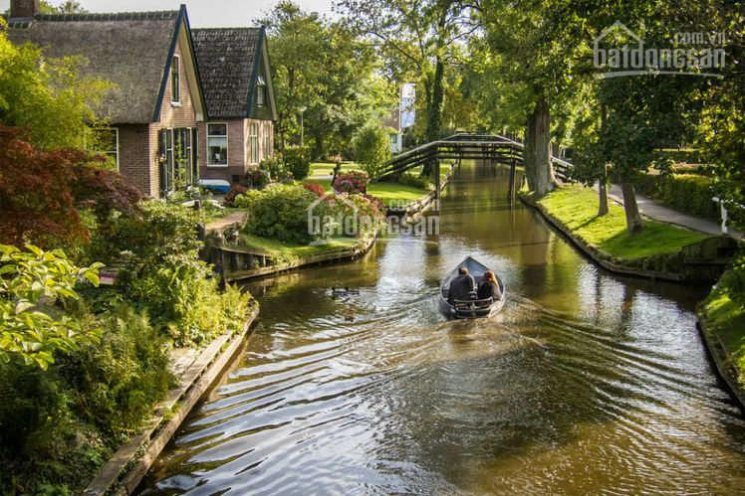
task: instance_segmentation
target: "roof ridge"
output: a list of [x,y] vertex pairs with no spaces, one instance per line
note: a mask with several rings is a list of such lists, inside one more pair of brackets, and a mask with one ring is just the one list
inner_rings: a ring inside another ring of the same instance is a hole
[[198,28],[192,28],[192,31],[212,31],[233,30],[258,30],[256,31],[263,29],[260,27],[247,27],[244,26],[240,27],[220,27]]
[[38,14],[33,17],[33,21],[59,22],[80,21],[105,21],[148,20],[168,20],[175,19],[179,14],[179,10],[172,10],[170,11],[151,11],[131,12],[109,13],[85,13],[63,14]]

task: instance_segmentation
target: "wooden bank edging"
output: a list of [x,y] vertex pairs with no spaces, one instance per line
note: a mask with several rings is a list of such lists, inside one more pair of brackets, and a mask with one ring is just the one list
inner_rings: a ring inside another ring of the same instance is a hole
[[133,493],[150,468],[186,417],[230,362],[248,335],[259,313],[259,306],[254,303],[241,330],[230,334],[225,334],[213,340],[181,375],[178,387],[170,391],[164,400],[156,405],[155,415],[140,432],[119,448],[100,470],[94,479],[82,493],[86,496],[128,495]]
[[[308,257],[299,258],[292,262],[262,267],[255,269],[225,273],[225,280],[231,282],[245,280],[273,275],[297,269],[326,263],[353,260],[367,253],[372,247],[377,239],[377,234],[365,241],[363,245],[348,249],[336,250],[330,253],[319,254]],[[229,248],[219,248],[220,250],[233,251],[240,253],[240,250],[232,250]]]
[[709,326],[703,310],[700,306],[696,313],[698,317],[697,326],[708,354],[720,379],[724,382],[739,405],[742,411],[745,412],[745,391],[742,387],[737,379],[737,374],[732,365],[728,357],[730,356],[721,341],[718,334]]
[[557,219],[553,216],[540,204],[522,194],[517,195],[523,203],[537,210],[549,224],[562,234],[587,256],[603,268],[611,272],[625,275],[677,282],[682,282],[683,278],[681,274],[665,273],[638,268],[629,267],[611,262],[604,258],[597,249],[589,245],[577,237]]

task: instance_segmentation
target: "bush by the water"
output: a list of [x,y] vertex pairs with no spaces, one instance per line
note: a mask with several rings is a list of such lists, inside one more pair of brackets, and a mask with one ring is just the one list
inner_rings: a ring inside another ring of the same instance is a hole
[[662,174],[658,175],[642,174],[636,184],[638,192],[659,201],[668,206],[683,213],[715,220],[719,220],[720,215],[718,205],[711,200],[714,195],[711,189],[711,179],[704,176],[692,174]]
[[276,239],[284,242],[304,244],[309,243],[314,239],[308,228],[308,210],[313,202],[317,201],[318,197],[303,187],[294,185],[273,185],[263,190],[259,191],[252,190],[238,197],[235,202],[236,206],[247,209],[249,213],[249,219],[246,228],[249,232],[258,236]]
[[83,284],[97,283],[96,268],[77,268],[60,252],[44,252],[33,247],[23,251],[2,245],[0,301],[3,305],[3,325],[0,333],[0,448],[0,492],[4,494],[36,494],[48,490],[55,494],[64,494],[82,486],[110,452],[143,421],[154,402],[161,398],[170,385],[166,338],[152,327],[146,314],[121,301],[120,295],[101,296],[98,290],[84,288]]
[[434,185],[429,177],[423,176],[417,174],[407,173],[402,173],[399,177],[397,182],[403,185],[419,188],[426,190],[434,189]]

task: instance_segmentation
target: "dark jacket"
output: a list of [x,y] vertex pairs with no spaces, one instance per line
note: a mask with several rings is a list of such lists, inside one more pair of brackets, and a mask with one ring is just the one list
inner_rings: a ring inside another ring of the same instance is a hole
[[454,300],[468,300],[472,299],[472,293],[475,288],[475,282],[473,276],[467,274],[465,275],[460,275],[451,281],[448,294],[448,300],[452,302]]
[[499,300],[502,296],[500,288],[498,284],[487,280],[483,280],[480,284],[478,289],[477,298],[482,299],[492,298],[495,300]]

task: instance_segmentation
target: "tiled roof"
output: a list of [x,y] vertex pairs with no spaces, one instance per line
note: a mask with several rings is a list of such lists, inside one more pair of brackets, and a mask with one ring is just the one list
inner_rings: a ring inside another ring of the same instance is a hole
[[81,76],[97,76],[112,82],[116,86],[104,100],[102,112],[113,124],[128,123],[146,123],[151,121],[156,107],[179,11],[106,14],[76,14],[38,15],[31,19],[11,20],[8,25],[8,37],[15,43],[31,42],[42,46],[45,56],[56,57],[81,55],[89,61],[81,68]]
[[213,119],[240,118],[248,116],[248,94],[253,73],[255,56],[258,48],[261,28],[217,28],[215,29],[193,29],[192,34],[200,76],[202,81],[208,114]]

